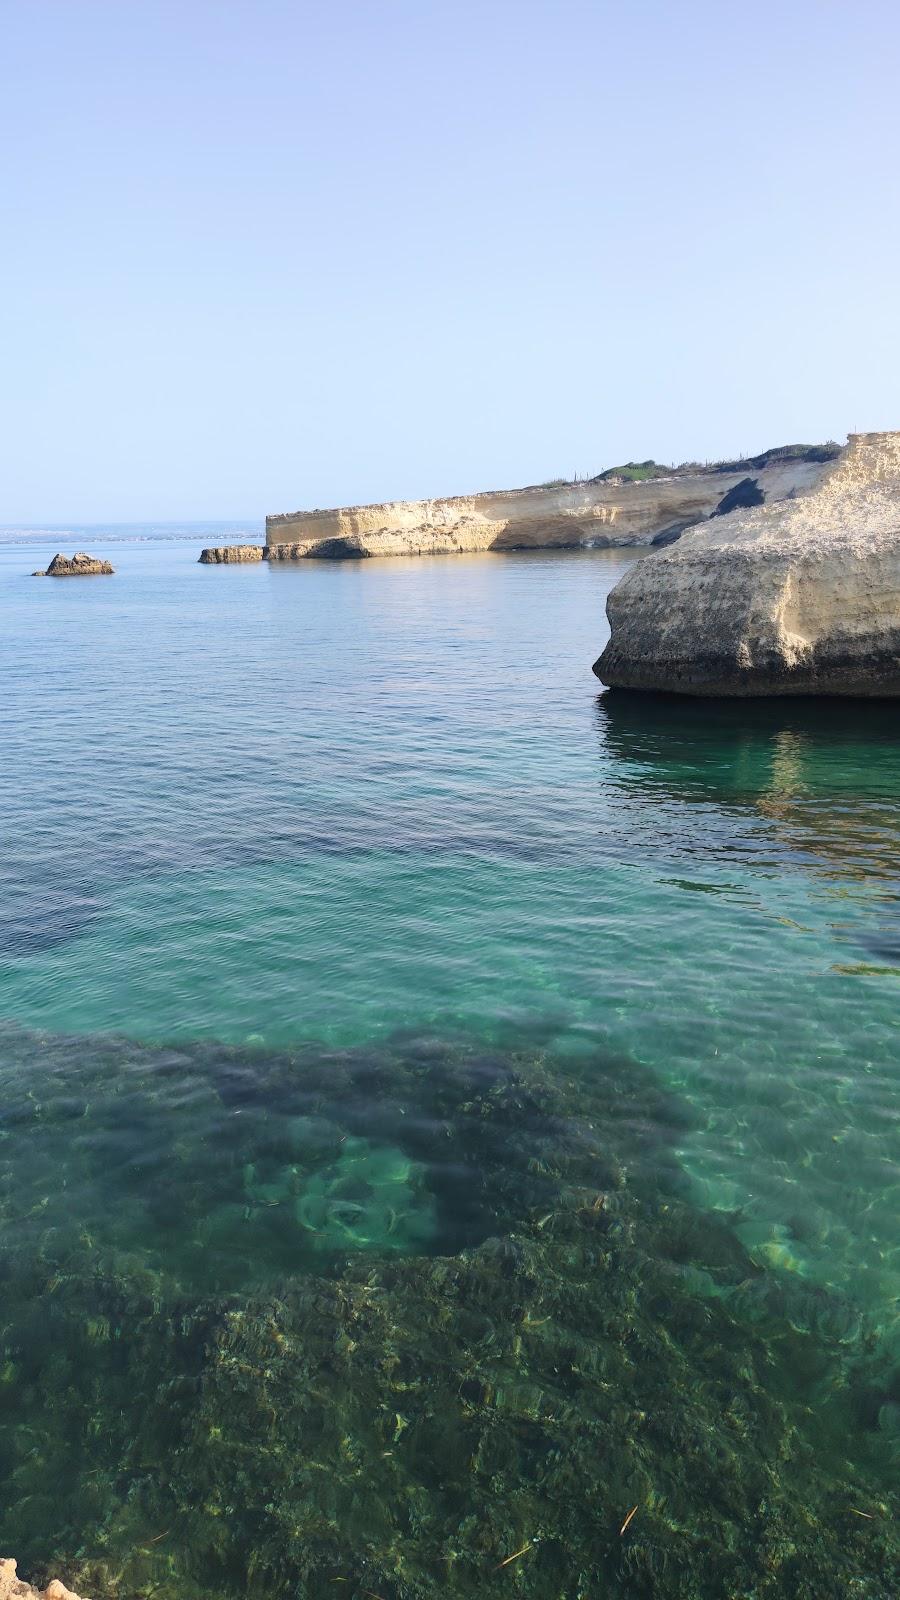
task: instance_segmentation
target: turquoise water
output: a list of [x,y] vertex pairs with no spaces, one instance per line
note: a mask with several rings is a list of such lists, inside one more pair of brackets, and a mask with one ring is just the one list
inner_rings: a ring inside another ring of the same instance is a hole
[[0,795],[0,1191],[5,1323],[0,1351],[0,1540],[35,1571],[62,1563],[97,1595],[236,1593],[428,1595],[890,1595],[898,1578],[891,1508],[900,1453],[900,1145],[896,1017],[900,978],[900,745],[891,706],[708,705],[603,695],[589,669],[605,638],[604,597],[633,556],[620,551],[202,569],[194,543],[147,530],[141,542],[83,534],[74,542],[116,565],[114,579],[32,581],[60,541],[0,545],[5,718]]

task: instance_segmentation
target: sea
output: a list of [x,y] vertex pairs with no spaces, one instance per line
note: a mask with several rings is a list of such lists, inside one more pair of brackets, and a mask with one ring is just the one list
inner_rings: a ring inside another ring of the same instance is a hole
[[[528,1597],[532,1600],[887,1600],[900,1590],[900,1049],[900,738],[891,703],[706,701],[606,692],[590,671],[606,640],[605,597],[639,552],[613,549],[212,567],[197,564],[202,545],[263,540],[261,526],[215,523],[0,530],[0,1549],[34,1580],[55,1576],[95,1599]],[[34,579],[58,549],[110,559],[114,577]]]

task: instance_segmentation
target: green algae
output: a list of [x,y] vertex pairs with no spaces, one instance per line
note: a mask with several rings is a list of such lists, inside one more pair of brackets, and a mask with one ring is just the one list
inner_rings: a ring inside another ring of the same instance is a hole
[[[888,1599],[900,1580],[895,1488],[900,1449],[900,1363],[853,1304],[748,1251],[725,1216],[692,1205],[672,1152],[686,1113],[636,1061],[600,1054],[578,1079],[540,1048],[488,1052],[463,1039],[398,1038],[372,1051],[247,1052],[210,1046],[175,1051],[6,1033],[0,1231],[0,1536],[37,1575],[51,1566],[100,1600],[142,1595],[168,1597],[375,1594],[389,1600],[523,1593],[540,1600],[617,1596],[715,1600],[722,1596]],[[213,1197],[229,1210],[207,1250],[197,1248]],[[312,1220],[329,1242],[308,1244]],[[391,1231],[387,1210],[410,1219]]]

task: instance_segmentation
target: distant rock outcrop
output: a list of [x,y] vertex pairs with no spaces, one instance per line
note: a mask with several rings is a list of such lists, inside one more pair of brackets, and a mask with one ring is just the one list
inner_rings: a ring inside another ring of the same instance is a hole
[[202,550],[199,559],[199,564],[229,564],[258,562],[265,559],[266,553],[265,547],[261,545],[244,544],[218,547],[207,547]]
[[691,529],[676,544],[635,564],[611,592],[607,605],[612,637],[593,670],[608,686],[703,695],[802,695],[900,696],[900,432],[856,435],[814,488],[795,497]]
[[[747,481],[746,464],[661,469],[654,463],[641,463],[588,481],[552,483],[540,486],[449,498],[298,512],[267,517],[267,552],[269,560],[332,559],[576,547],[644,546],[678,537],[682,530],[715,514],[726,496]],[[769,504],[814,485],[837,447],[792,447],[767,453],[753,479]]]
[[105,575],[114,573],[114,569],[109,562],[96,559],[80,551],[70,558],[60,553],[56,554],[47,569],[33,573],[34,576],[51,576],[55,577],[85,575]]
[[78,1596],[58,1580],[52,1580],[44,1590],[37,1590],[17,1577],[17,1562],[13,1559],[0,1559],[0,1600],[79,1600]]

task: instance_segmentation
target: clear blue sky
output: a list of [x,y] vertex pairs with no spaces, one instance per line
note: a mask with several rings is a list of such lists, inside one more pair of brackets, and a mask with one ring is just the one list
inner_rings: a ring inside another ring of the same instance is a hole
[[900,122],[900,8],[891,0],[671,0],[382,0],[2,0],[0,7],[0,316],[0,522],[243,516],[308,506],[506,486],[592,471],[636,454],[665,460],[755,451],[769,444],[900,425]]

